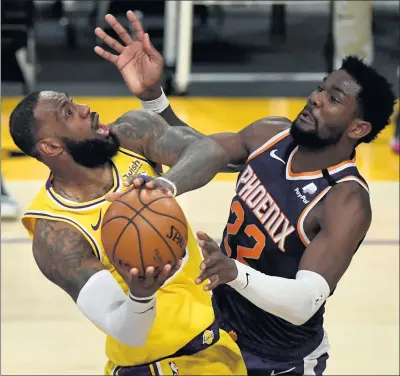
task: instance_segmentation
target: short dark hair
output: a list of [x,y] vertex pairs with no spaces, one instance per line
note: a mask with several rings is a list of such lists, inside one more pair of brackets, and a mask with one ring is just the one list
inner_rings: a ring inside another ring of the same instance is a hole
[[372,127],[371,132],[360,140],[359,143],[369,143],[374,140],[377,136],[390,122],[390,118],[394,110],[395,96],[390,83],[372,67],[368,65],[361,58],[354,56],[348,56],[343,61],[340,69],[345,70],[348,74],[354,78],[361,87],[361,90],[358,99],[362,119],[370,123]]
[[10,133],[14,142],[19,149],[26,154],[33,157],[36,157],[35,144],[35,133],[37,126],[37,120],[35,117],[34,112],[40,96],[40,91],[36,91],[29,94],[22,99],[11,113],[9,123]]

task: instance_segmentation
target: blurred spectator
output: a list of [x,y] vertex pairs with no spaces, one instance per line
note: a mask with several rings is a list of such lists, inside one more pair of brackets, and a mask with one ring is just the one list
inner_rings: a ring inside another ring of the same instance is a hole
[[372,0],[360,1],[338,1],[334,0],[332,5],[333,17],[334,55],[334,70],[338,69],[341,65],[342,60],[345,56],[352,55],[362,56],[367,64],[372,64],[374,60],[374,49],[372,27]]
[[16,219],[19,215],[19,206],[17,202],[9,195],[5,188],[4,183],[2,176],[1,177],[1,218],[4,219]]
[[[395,127],[395,131],[394,136],[391,141],[391,147],[394,152],[398,154],[400,153],[400,109],[399,107],[396,119]],[[399,64],[397,71],[397,77],[400,78],[400,66]]]
[[394,136],[391,141],[391,146],[393,151],[398,154],[400,153],[400,110],[399,108],[396,120],[395,128],[395,132]]

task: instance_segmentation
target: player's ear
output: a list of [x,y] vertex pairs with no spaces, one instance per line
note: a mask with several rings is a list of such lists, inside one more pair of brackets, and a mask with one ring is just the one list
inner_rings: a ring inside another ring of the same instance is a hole
[[37,149],[40,156],[49,157],[53,157],[58,155],[62,153],[64,149],[62,144],[61,141],[55,138],[45,138],[38,142]]
[[361,119],[355,119],[349,128],[348,135],[351,139],[356,140],[358,140],[366,136],[370,133],[372,129],[372,125],[368,122]]

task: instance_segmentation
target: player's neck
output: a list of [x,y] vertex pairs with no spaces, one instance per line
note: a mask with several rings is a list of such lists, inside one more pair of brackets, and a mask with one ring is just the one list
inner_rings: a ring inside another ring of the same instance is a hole
[[295,172],[303,172],[321,170],[338,164],[342,162],[350,159],[353,151],[349,149],[349,150],[338,148],[337,145],[333,145],[333,146],[318,150],[305,148],[306,147],[300,147],[294,157],[292,163],[292,167]]
[[96,168],[89,168],[75,164],[73,165],[63,165],[62,168],[52,168],[53,179],[52,184],[54,190],[69,199],[80,202],[89,201],[106,194],[113,182],[112,170],[111,166],[108,162],[106,165]]

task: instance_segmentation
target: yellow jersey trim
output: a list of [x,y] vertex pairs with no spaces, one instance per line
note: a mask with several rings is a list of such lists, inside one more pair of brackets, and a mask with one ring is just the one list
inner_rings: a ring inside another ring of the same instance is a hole
[[79,210],[77,209],[85,210],[89,209],[104,203],[105,201],[105,196],[109,193],[113,192],[117,192],[122,186],[122,180],[114,163],[111,160],[113,180],[113,185],[111,189],[104,195],[94,200],[89,201],[80,203],[73,202],[62,197],[56,193],[51,185],[52,177],[51,173],[46,184],[46,192],[50,199],[57,204],[68,209],[73,210]]

